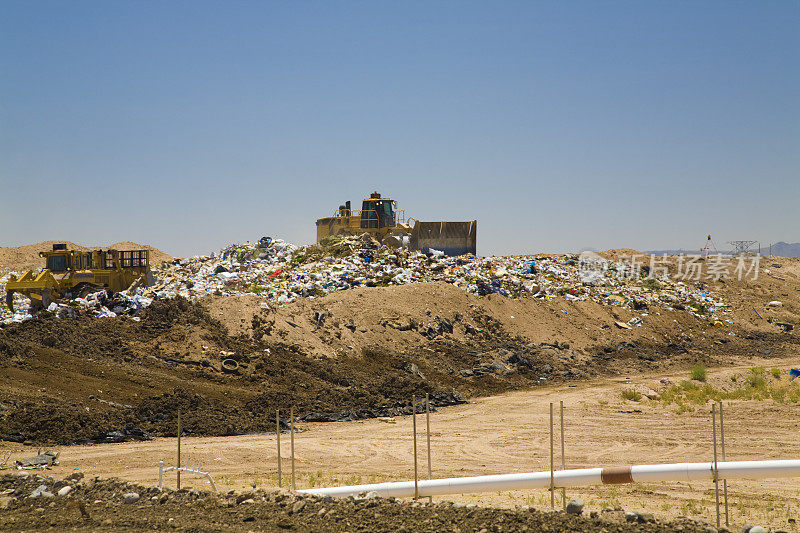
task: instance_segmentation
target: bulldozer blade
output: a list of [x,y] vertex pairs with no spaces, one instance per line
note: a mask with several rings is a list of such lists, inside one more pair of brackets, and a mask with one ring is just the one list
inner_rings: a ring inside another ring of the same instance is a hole
[[476,234],[477,220],[462,222],[416,222],[411,235],[410,248],[426,252],[432,249],[439,250],[449,256],[456,256],[470,253],[476,256]]
[[10,309],[12,313],[14,312],[14,308],[13,295],[14,291],[7,291],[5,300],[6,302],[7,307]]

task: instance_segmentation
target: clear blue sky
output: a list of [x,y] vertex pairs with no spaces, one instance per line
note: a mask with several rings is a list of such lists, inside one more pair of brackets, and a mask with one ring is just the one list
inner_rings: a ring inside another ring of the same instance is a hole
[[393,2],[2,1],[0,11],[0,245],[20,245],[54,238],[99,245],[126,239],[149,243],[177,255],[209,252],[227,244],[270,235],[301,243],[314,240],[314,219],[329,214],[347,198],[356,202],[375,188],[396,199],[408,214],[423,220],[478,220],[478,247],[481,254],[632,247],[637,249],[699,247],[710,232],[718,243],[733,239],[800,240],[800,1]]

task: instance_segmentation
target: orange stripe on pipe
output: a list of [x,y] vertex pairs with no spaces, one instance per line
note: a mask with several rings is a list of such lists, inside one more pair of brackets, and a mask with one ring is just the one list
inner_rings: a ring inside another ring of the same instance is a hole
[[602,469],[601,474],[601,479],[603,484],[620,484],[633,483],[630,465],[623,467],[607,467]]

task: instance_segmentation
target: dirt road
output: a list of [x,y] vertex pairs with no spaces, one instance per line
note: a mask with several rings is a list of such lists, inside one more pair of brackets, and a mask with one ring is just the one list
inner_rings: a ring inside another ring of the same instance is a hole
[[[634,384],[641,388],[658,388],[660,379],[679,381],[689,377],[686,373],[599,380],[589,384],[566,385],[476,399],[468,405],[447,407],[431,415],[433,476],[444,477],[547,470],[549,466],[549,403],[564,400],[566,423],[566,460],[568,468],[633,464],[712,460],[710,406],[697,407],[692,413],[658,401],[627,401],[620,392]],[[301,425],[295,441],[297,488],[413,478],[411,417],[397,417],[393,422],[375,419],[356,422]],[[725,401],[727,459],[736,460],[799,458],[797,403],[778,404],[770,400]],[[277,485],[276,444],[274,434],[230,437],[183,438],[183,459],[201,463],[213,474],[221,491]],[[570,489],[566,497],[583,497],[590,511],[608,507],[647,510],[667,519],[682,515],[713,521],[714,484],[710,483],[674,483]],[[53,470],[57,477],[78,468],[88,475],[115,476],[145,484],[156,484],[158,460],[175,463],[176,439],[163,438],[148,442],[66,447],[61,448],[61,464]],[[734,481],[728,487],[731,523],[757,523],[790,530],[795,526],[787,520],[800,516],[800,480]],[[448,500],[498,506],[527,505],[549,507],[549,492],[541,490],[454,496]],[[759,364],[773,366],[778,362],[753,360],[744,365],[710,371],[709,378],[719,380]],[[284,487],[289,477],[289,434],[282,434]],[[12,460],[30,453],[30,448],[3,442],[1,450],[12,451]],[[184,486],[209,487],[202,478],[184,475]],[[424,417],[418,419],[420,449],[424,450]],[[427,473],[427,466],[421,453],[420,472]],[[167,483],[174,487],[174,476]]]

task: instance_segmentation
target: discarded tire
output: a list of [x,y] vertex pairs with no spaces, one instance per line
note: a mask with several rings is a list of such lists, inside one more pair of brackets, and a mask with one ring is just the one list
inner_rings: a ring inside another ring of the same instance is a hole
[[221,368],[223,372],[230,373],[236,373],[239,368],[239,364],[233,359],[229,359],[222,360],[222,364]]

